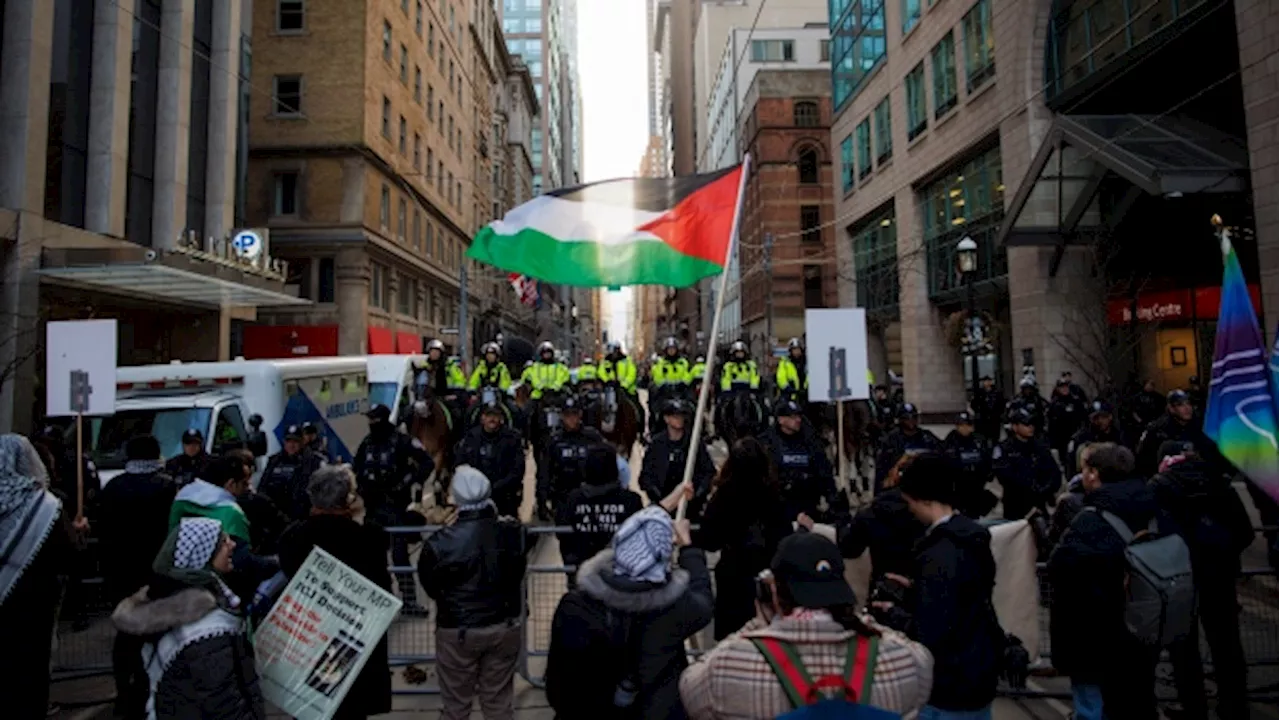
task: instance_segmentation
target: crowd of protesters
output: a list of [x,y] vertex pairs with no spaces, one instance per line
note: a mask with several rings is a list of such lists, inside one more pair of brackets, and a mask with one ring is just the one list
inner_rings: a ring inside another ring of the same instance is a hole
[[[574,530],[559,540],[564,562],[575,569],[552,620],[545,693],[558,718],[772,718],[822,702],[870,705],[904,717],[949,720],[990,719],[999,682],[1025,682],[1029,659],[1019,639],[1002,629],[992,599],[996,570],[987,517],[1001,504],[1006,521],[1039,520],[1048,575],[1054,668],[1071,680],[1076,718],[1156,718],[1155,667],[1163,649],[1171,657],[1184,718],[1208,717],[1198,626],[1214,655],[1218,718],[1247,718],[1247,690],[1235,581],[1254,530],[1222,457],[1197,428],[1189,394],[1175,390],[1141,433],[1127,433],[1106,400],[1090,401],[1065,377],[1047,403],[1028,387],[993,430],[981,395],[944,442],[922,427],[911,404],[898,407],[899,426],[881,436],[873,498],[854,511],[831,501],[831,469],[785,475],[778,437],[801,426],[737,440],[718,470],[684,430],[688,411],[678,403],[662,410],[667,431],[654,438],[637,481],[648,502],[621,475],[614,448],[592,433],[554,439],[539,469],[537,511]],[[524,452],[494,412],[461,442],[448,494],[455,512],[444,527],[422,530],[415,575],[387,568],[408,565],[413,535],[394,543],[384,526],[406,524],[407,492],[434,467],[418,446],[390,426],[389,413],[380,405],[370,412],[371,431],[352,466],[329,463],[294,426],[253,487],[257,459],[242,447],[205,455],[202,436],[184,436],[184,453],[165,462],[155,437],[129,439],[125,471],[79,504],[74,455],[16,435],[0,435],[0,609],[27,622],[0,624],[0,641],[31,650],[0,654],[16,717],[42,717],[49,706],[50,648],[69,572],[88,532],[98,539],[105,592],[114,604],[116,715],[126,718],[264,718],[266,708],[255,670],[249,625],[267,580],[296,573],[313,547],[323,549],[415,609],[419,587],[434,601],[437,675],[446,720],[470,717],[475,704],[489,720],[513,718],[513,681],[522,646],[528,554],[535,544],[514,515],[523,500]],[[1178,536],[1188,547],[1199,609],[1189,631],[1165,646],[1146,643],[1127,625],[1128,538],[1115,528],[1118,521],[1132,534]],[[386,637],[376,646],[334,717],[359,718],[390,712],[391,678]],[[866,552],[873,566],[870,597],[858,599],[845,577],[845,561]],[[710,625],[717,644],[691,664],[685,642]],[[693,483],[681,479],[688,453],[695,453]],[[785,405],[778,416],[798,419],[796,407]]]

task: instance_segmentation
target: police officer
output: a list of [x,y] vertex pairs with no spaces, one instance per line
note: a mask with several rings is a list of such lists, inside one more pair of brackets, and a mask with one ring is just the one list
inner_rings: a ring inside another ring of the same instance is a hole
[[[366,516],[384,527],[421,523],[421,517],[409,518],[407,509],[413,501],[413,487],[415,483],[425,483],[434,468],[434,461],[418,441],[398,431],[391,421],[391,411],[386,405],[376,404],[367,412],[370,432],[361,443],[354,457],[353,467],[357,480],[357,488],[365,506]],[[415,580],[412,571],[396,574],[407,612],[421,614],[425,611],[417,601]],[[403,533],[394,533],[391,538],[393,563],[398,566],[408,566],[410,537]]]
[[995,497],[984,488],[991,476],[991,460],[992,446],[986,437],[975,431],[975,420],[970,412],[961,412],[957,417],[955,427],[943,441],[943,452],[954,460],[960,471],[955,483],[955,508],[969,517],[980,518],[995,507]]
[[633,404],[641,429],[647,428],[647,411],[638,400],[637,388],[638,372],[634,361],[624,353],[621,344],[616,341],[611,341],[608,346],[606,355],[600,362],[597,373],[598,378],[603,384],[616,383],[617,387],[626,393],[627,399]]
[[872,397],[869,402],[871,412],[869,433],[871,442],[874,446],[878,446],[884,435],[891,431],[895,423],[897,415],[897,407],[889,395],[888,387],[883,384],[876,384],[872,392]]
[[598,379],[598,366],[591,355],[584,355],[581,364],[573,370],[573,380],[575,385],[593,385]]
[[610,446],[602,444],[588,446],[583,463],[583,484],[569,492],[564,503],[557,509],[556,525],[574,527],[574,533],[559,536],[560,552],[565,565],[577,566],[607,547],[618,527],[630,516],[642,508],[640,495],[622,486],[618,477],[617,457]]
[[305,448],[326,462],[332,462],[332,457],[329,455],[325,438],[320,435],[318,426],[313,422],[308,421],[302,424],[302,429],[303,441]]
[[1219,474],[1229,472],[1230,467],[1219,451],[1217,445],[1205,435],[1195,417],[1195,410],[1189,394],[1182,390],[1174,390],[1168,393],[1165,413],[1147,426],[1140,439],[1136,456],[1136,472],[1139,477],[1148,478],[1157,473],[1160,464],[1159,449],[1165,442],[1172,441],[1191,443],[1199,455]]
[[568,367],[556,359],[554,344],[545,340],[538,348],[538,358],[526,372],[532,389],[531,396],[533,400],[540,400],[546,392],[560,392],[570,382],[570,372]]
[[494,403],[482,407],[479,425],[469,430],[458,443],[455,454],[455,465],[469,465],[481,471],[491,481],[491,496],[501,516],[517,517],[523,496],[523,482],[525,470],[525,458],[522,439],[518,433],[504,425],[505,413],[501,405]]
[[1013,412],[1018,409],[1025,409],[1031,418],[1031,425],[1038,437],[1045,433],[1048,404],[1040,394],[1034,377],[1027,376],[1020,381],[1019,394],[1011,399],[1007,407],[1007,416],[1012,417]]
[[561,427],[552,435],[538,464],[536,507],[540,519],[551,519],[568,494],[584,482],[582,459],[586,457],[587,448],[593,444],[604,442],[604,438],[596,429],[584,426],[582,422],[582,407],[575,397],[567,397],[561,410]]
[[170,459],[166,464],[165,469],[166,473],[172,477],[179,486],[184,486],[200,476],[209,461],[209,457],[204,448],[204,439],[202,431],[197,428],[191,428],[183,432],[181,439],[182,445],[182,453]]
[[801,406],[792,399],[783,399],[775,409],[777,424],[766,432],[762,439],[769,450],[778,472],[778,478],[787,518],[794,518],[801,513],[816,517],[823,517],[818,511],[822,502],[826,501],[826,512],[834,516],[848,510],[848,496],[837,489],[831,463],[812,429],[805,425]]
[[1046,505],[1055,497],[1062,483],[1061,471],[1046,442],[1037,436],[1032,414],[1024,408],[1018,407],[1010,413],[1010,435],[992,451],[992,471],[1003,490],[1003,506],[1004,518],[1010,520],[1024,519],[1034,508],[1044,512]]
[[689,371],[690,387],[702,382],[706,372],[706,360],[704,356],[700,355],[695,358],[694,362],[690,366]]
[[1089,411],[1089,404],[1072,390],[1070,380],[1065,377],[1057,381],[1047,412],[1047,430],[1046,435],[1052,449],[1056,451],[1061,464],[1066,468],[1069,464],[1066,459],[1071,438],[1082,429],[1088,417]]
[[303,429],[298,425],[291,425],[286,429],[281,451],[270,457],[260,479],[258,492],[267,498],[281,511],[295,521],[305,519],[311,510],[306,490],[311,474],[323,464],[323,459],[306,447]]
[[897,427],[887,433],[883,438],[877,453],[874,484],[874,493],[878,494],[882,491],[885,478],[903,455],[940,451],[942,444],[939,438],[932,432],[919,426],[919,412],[912,403],[904,403],[898,413]]
[[[669,337],[664,340],[662,354],[650,369],[650,388],[651,400],[660,406],[668,400],[685,396],[690,382],[688,360],[681,355],[678,341],[673,337]],[[656,428],[650,429],[656,432]]]
[[970,403],[974,421],[975,430],[991,443],[997,442],[1000,438],[1001,427],[1004,421],[1003,415],[1006,407],[1006,400],[1001,392],[995,386],[992,376],[985,375],[980,378],[980,384],[977,395]]
[[1128,438],[1114,418],[1114,410],[1110,403],[1099,399],[1091,404],[1090,409],[1089,424],[1073,436],[1066,450],[1065,457],[1062,458],[1066,476],[1069,480],[1079,472],[1078,457],[1080,448],[1090,444],[1108,442],[1128,447]]
[[[644,455],[638,485],[652,503],[659,503],[671,493],[682,482],[687,457],[690,450],[691,438],[689,424],[692,420],[693,406],[689,401],[682,399],[668,400],[662,408],[666,431],[656,435]],[[710,491],[711,481],[715,473],[715,468],[704,443],[698,443],[692,480],[695,496],[688,503],[687,514],[691,519],[701,513],[701,507]]]
[[490,342],[483,345],[481,358],[471,376],[468,382],[468,389],[474,392],[486,387],[496,388],[504,393],[510,388],[512,381],[508,366],[502,361],[499,345],[495,342]]
[[734,393],[748,390],[754,394],[759,391],[760,377],[756,362],[749,357],[746,343],[736,340],[730,347],[729,356],[721,371],[720,380],[720,393],[717,399],[717,417],[723,417],[723,410]]
[[791,338],[788,344],[788,355],[780,359],[776,372],[775,380],[780,398],[784,399],[788,398],[803,402],[808,388],[807,361],[804,346],[799,338]]

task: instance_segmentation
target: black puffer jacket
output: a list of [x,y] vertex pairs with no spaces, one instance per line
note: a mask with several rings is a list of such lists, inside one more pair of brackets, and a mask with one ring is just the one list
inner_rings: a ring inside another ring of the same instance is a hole
[[1005,637],[997,619],[992,601],[996,566],[990,547],[990,533],[975,521],[962,515],[955,515],[926,533],[916,546],[915,567],[908,599],[913,615],[907,634],[928,648],[935,658],[934,683],[929,704],[943,710],[977,710],[988,706],[994,699]]
[[[160,720],[258,720],[267,717],[255,667],[253,651],[242,620],[219,608],[213,594],[204,589],[186,588],[169,595],[152,599],[145,588],[120,603],[111,617],[118,631],[150,639],[143,653],[149,676],[158,677],[153,696],[156,717]],[[170,656],[156,649],[168,645],[162,638],[176,638],[174,631],[181,628],[190,639]]]
[[[682,480],[691,436],[687,433],[678,441],[672,440],[667,432],[655,436],[644,455],[638,482],[641,491],[645,493],[651,503],[658,503],[676,488]],[[699,442],[692,480],[696,495],[688,504],[688,517],[698,517],[708,494],[716,469],[704,444]]]
[[633,717],[678,720],[687,717],[679,697],[679,677],[688,665],[684,641],[712,621],[713,609],[711,581],[703,551],[686,547],[679,552],[679,565],[662,584],[633,581],[613,575],[613,550],[605,550],[582,565],[577,575],[577,588],[563,596],[553,618],[550,649],[546,671],[546,696],[560,720],[593,720],[620,717],[612,702],[619,679],[620,657],[625,655],[611,638],[610,616],[627,618],[642,634],[633,641],[632,654],[638,658],[638,690]]
[[457,465],[470,465],[483,473],[492,483],[491,495],[497,505],[505,511],[514,508],[518,510],[523,494],[523,482],[525,470],[525,456],[522,437],[516,431],[503,427],[492,433],[486,432],[483,427],[478,426],[467,432],[457,446],[454,460]]
[[1187,543],[1192,554],[1193,575],[1198,585],[1213,579],[1230,584],[1234,583],[1241,570],[1241,554],[1256,539],[1253,526],[1239,494],[1229,481],[1203,460],[1183,460],[1174,464],[1150,481],[1157,503],[1175,529]]
[[912,549],[924,532],[925,526],[910,512],[900,490],[893,488],[876,495],[870,504],[837,525],[838,544],[844,557],[854,559],[871,550],[872,583],[890,572],[910,578],[913,568]]
[[437,628],[455,629],[488,627],[520,618],[522,608],[521,582],[526,568],[524,527],[514,520],[499,518],[493,506],[481,509],[461,511],[454,525],[443,528],[429,537],[419,557],[419,578],[426,592],[437,604]]
[[1088,509],[1105,510],[1117,515],[1135,532],[1146,529],[1157,511],[1154,494],[1144,481],[1134,479],[1105,485],[1084,495],[1085,510],[1078,513],[1048,561],[1051,606],[1050,629],[1054,668],[1078,682],[1096,684],[1110,675],[1112,671],[1140,658],[1141,648],[1124,625],[1126,562],[1124,558],[1125,543],[1100,513]]

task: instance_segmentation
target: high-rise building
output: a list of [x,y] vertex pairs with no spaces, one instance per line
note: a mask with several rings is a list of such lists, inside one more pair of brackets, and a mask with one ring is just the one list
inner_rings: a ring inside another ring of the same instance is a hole
[[245,226],[245,137],[251,104],[266,104],[266,97],[252,97],[264,83],[263,75],[250,76],[251,31],[248,0],[119,0],[93,3],[80,0],[4,0],[0,10],[0,230],[0,432],[28,431],[43,407],[41,342],[46,321],[83,318],[118,319],[117,361],[123,365],[189,360],[228,359],[238,352],[240,324],[254,319],[257,307],[309,303],[287,292],[271,238],[233,246],[233,232]]
[[1046,389],[1066,370],[1091,393],[1149,379],[1166,391],[1210,374],[1222,263],[1209,218],[1216,212],[1240,228],[1235,243],[1270,337],[1276,327],[1276,6],[1261,2],[1114,3],[984,0],[930,4],[915,2],[874,4],[843,0],[832,3],[833,146],[839,147],[836,223],[844,304],[867,308],[871,370],[881,380],[892,370],[904,378],[906,398],[937,417],[963,408],[976,376],[991,375],[1008,393],[1032,373]]
[[533,152],[535,172],[534,192],[539,195],[543,190],[562,186],[565,181],[563,173],[563,135],[565,110],[563,66],[566,53],[560,1],[556,0],[503,0],[502,23],[509,53],[522,57],[530,71],[540,105],[539,127],[535,128],[533,136]]
[[262,313],[263,325],[246,329],[245,354],[255,356],[331,352],[346,353],[419,352],[425,341],[439,336],[461,353],[469,353],[493,331],[486,301],[506,276],[464,258],[470,237],[494,216],[491,147],[494,93],[508,82],[496,50],[502,39],[491,0],[396,0],[379,3],[353,3],[342,0],[279,0],[254,2],[255,29],[262,40],[255,57],[255,71],[273,93],[251,130],[249,217],[270,229],[277,252],[291,259],[289,283],[315,304],[304,311],[274,310]]

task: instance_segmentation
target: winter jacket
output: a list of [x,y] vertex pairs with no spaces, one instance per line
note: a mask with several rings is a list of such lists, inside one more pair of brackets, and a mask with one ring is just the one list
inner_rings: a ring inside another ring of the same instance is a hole
[[1046,421],[1048,409],[1048,402],[1037,392],[1029,394],[1021,392],[1011,398],[1007,406],[1006,416],[1017,409],[1025,409],[1031,416],[1032,426],[1035,430],[1037,437],[1043,437],[1046,429]]
[[1232,471],[1231,465],[1221,454],[1216,444],[1205,435],[1198,423],[1194,420],[1185,423],[1166,413],[1147,426],[1140,439],[1135,456],[1136,461],[1135,474],[1140,477],[1149,478],[1157,473],[1162,458],[1157,456],[1162,445],[1167,441],[1177,441],[1191,443],[1203,460],[1208,463],[1205,468],[1219,475]]
[[943,441],[942,452],[953,459],[960,471],[955,483],[955,507],[971,517],[982,517],[995,505],[985,487],[992,476],[992,446],[982,434],[974,433],[965,436],[953,429]]
[[1234,585],[1241,569],[1241,553],[1253,543],[1255,536],[1252,522],[1236,489],[1204,460],[1188,460],[1178,461],[1149,482],[1157,504],[1175,531],[1185,539],[1192,554],[1193,576],[1198,584],[1215,580]]
[[1003,489],[1004,518],[1013,520],[1022,519],[1033,508],[1045,505],[1055,496],[1062,484],[1061,470],[1053,456],[1047,443],[1038,438],[1026,440],[1011,435],[995,447],[992,454],[993,473]]
[[[281,569],[291,578],[300,569],[313,548],[320,547],[377,586],[390,592],[392,579],[387,567],[388,534],[380,527],[371,523],[361,524],[349,518],[335,515],[315,515],[290,526],[279,539]],[[385,633],[370,654],[358,677],[354,681],[338,712],[338,718],[347,713],[360,717],[391,712],[391,674],[388,668],[388,641]]]
[[1090,444],[1108,442],[1127,447],[1130,440],[1115,421],[1105,430],[1094,424],[1090,424],[1074,435],[1067,447],[1067,453],[1065,457],[1060,458],[1067,476],[1072,477],[1080,471],[1077,461],[1077,456],[1080,448]]
[[165,465],[165,472],[180,486],[187,484],[203,474],[204,469],[210,460],[210,456],[202,450],[198,455],[191,456],[181,453],[169,459]]
[[272,501],[275,506],[295,520],[301,520],[306,518],[310,509],[310,501],[306,493],[306,488],[311,476],[324,462],[323,457],[305,448],[295,455],[289,455],[282,451],[272,456],[262,472],[258,491]]
[[292,520],[267,497],[255,491],[251,490],[235,498],[237,503],[243,511],[249,522],[250,548],[256,555],[277,555],[279,539]]
[[131,595],[150,581],[153,562],[169,534],[169,513],[177,487],[173,478],[157,470],[144,472],[126,472],[110,481],[99,495],[99,516],[94,523],[95,533],[99,539],[103,575],[110,600],[117,602]]
[[721,552],[714,570],[716,584],[714,636],[718,640],[742,628],[755,614],[755,579],[762,570],[769,568],[779,543],[792,532],[794,516],[789,514],[777,494],[755,495],[730,482],[716,490],[707,504],[699,528],[693,535],[693,544],[709,553]]
[[[1126,562],[1124,558],[1125,542],[1098,511],[1082,511],[1077,514],[1062,539],[1049,558],[1047,569],[1050,586],[1050,629],[1054,668],[1078,682],[1096,684],[1109,675],[1111,670],[1139,660],[1141,647],[1128,632],[1124,623]],[[1121,518],[1135,532],[1146,529],[1157,511],[1154,493],[1142,480],[1134,479],[1105,485],[1084,496],[1085,508],[1109,511]]]
[[623,488],[616,483],[611,482],[604,484],[585,484],[572,491],[558,509],[555,525],[574,527],[574,532],[559,536],[559,548],[564,563],[569,566],[578,566],[609,546],[616,531],[628,517],[641,509],[643,503],[638,493]]
[[551,436],[537,464],[537,485],[536,490],[538,502],[550,501],[557,505],[571,492],[587,480],[583,473],[583,462],[589,447],[604,442],[604,438],[596,429],[584,426],[574,431],[560,430]]
[[167,596],[151,599],[144,588],[120,603],[111,617],[118,631],[148,639],[143,651],[143,662],[151,682],[152,691],[149,703],[157,720],[254,720],[266,718],[266,712],[255,666],[252,647],[242,619],[219,607],[213,594],[204,589],[186,588]]
[[[791,703],[767,661],[751,640],[771,638],[790,644],[796,649],[805,668],[813,678],[843,674],[845,665],[848,643],[858,635],[828,616],[817,615],[813,617],[779,617],[766,625],[756,617],[739,631],[722,641],[682,674],[679,693],[691,720],[715,720],[721,718],[773,719],[793,710]],[[880,634],[868,705],[905,715],[918,712],[928,700],[933,682],[933,658],[924,646],[888,629],[872,626]]]
[[[690,436],[687,431],[680,441],[672,440],[666,431],[655,436],[644,454],[638,485],[652,503],[659,502],[669,494],[681,483],[690,443]],[[697,452],[692,479],[696,497],[688,504],[689,517],[697,517],[710,490],[711,481],[715,474],[716,470],[705,445],[700,443]]]
[[848,497],[837,490],[833,469],[824,449],[813,431],[806,428],[797,433],[788,434],[775,427],[768,430],[761,438],[773,459],[777,472],[785,514],[793,519],[801,512],[817,516],[821,500],[825,499],[829,508],[836,512],[842,512],[848,509]]
[[367,516],[385,524],[396,523],[404,509],[416,499],[412,497],[411,487],[418,482],[424,483],[434,469],[434,461],[417,440],[397,431],[390,423],[381,423],[372,427],[353,457],[353,467],[357,480],[358,491],[365,504]]
[[510,518],[499,518],[493,506],[460,512],[455,523],[440,530],[428,537],[419,556],[418,568],[419,578],[426,593],[437,602],[436,628],[454,629],[481,628],[518,620],[524,607],[521,586],[526,567],[524,527]]
[[1052,446],[1056,448],[1065,446],[1070,440],[1082,427],[1087,420],[1090,408],[1087,402],[1082,401],[1080,397],[1073,394],[1059,395],[1055,393],[1048,406],[1047,415],[1047,435]]
[[927,647],[934,658],[934,683],[928,704],[943,710],[979,710],[993,702],[1005,644],[1005,635],[998,622],[992,600],[996,568],[990,545],[990,533],[975,521],[962,515],[955,515],[926,532],[915,548],[915,565],[907,598],[912,615],[907,635]]
[[[635,581],[613,575],[613,550],[605,550],[583,564],[577,574],[577,588],[563,596],[553,617],[550,648],[546,670],[546,695],[559,720],[593,720],[619,717],[612,703],[614,692],[623,674],[634,675],[637,682],[636,717],[678,720],[686,717],[679,695],[679,679],[688,664],[684,641],[712,621],[713,604],[711,582],[703,551],[692,548],[680,549],[678,566],[662,584]],[[619,648],[611,628],[611,617],[632,627],[631,648]]]
[[908,453],[940,451],[942,447],[941,440],[932,432],[922,427],[909,435],[899,427],[890,431],[883,437],[876,456],[875,489],[877,493],[882,489],[885,478],[900,459]]
[[871,551],[871,579],[873,583],[889,572],[910,578],[913,566],[913,546],[923,535],[925,527],[910,511],[900,490],[893,488],[876,495],[870,504],[837,525],[837,540],[843,556],[847,558],[857,558],[867,551]]
[[478,426],[468,431],[458,443],[455,453],[456,465],[469,465],[481,471],[491,481],[491,496],[500,509],[518,508],[522,499],[525,468],[525,456],[522,437],[516,431],[503,427],[492,433],[486,432],[483,427]]

